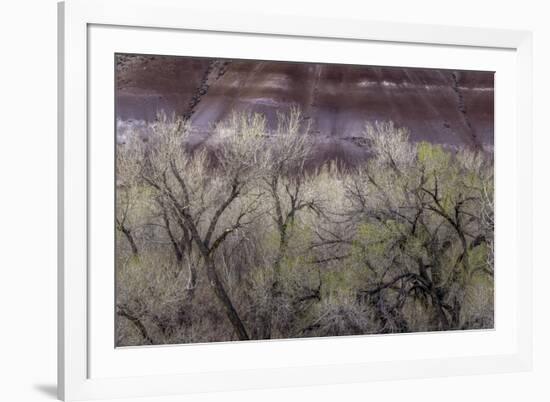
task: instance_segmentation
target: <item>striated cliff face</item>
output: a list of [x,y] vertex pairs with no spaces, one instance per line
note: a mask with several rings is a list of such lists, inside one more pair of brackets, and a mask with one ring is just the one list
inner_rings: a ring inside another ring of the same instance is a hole
[[212,125],[228,116],[234,110],[247,110],[265,113],[270,126],[276,125],[276,111],[284,111],[293,105],[299,106],[312,123],[312,128],[318,139],[318,152],[321,159],[337,157],[347,159],[363,158],[365,151],[355,141],[366,121],[379,121],[392,120],[398,126],[409,127],[412,141],[428,141],[452,147],[492,148],[494,131],[494,76],[492,72],[482,72],[281,62],[236,60],[205,59],[185,57],[118,55],[116,69],[116,114],[119,121],[118,135],[123,136],[126,128],[140,126],[154,119],[157,110],[163,109],[189,118],[196,130],[195,141],[199,143],[209,136]]

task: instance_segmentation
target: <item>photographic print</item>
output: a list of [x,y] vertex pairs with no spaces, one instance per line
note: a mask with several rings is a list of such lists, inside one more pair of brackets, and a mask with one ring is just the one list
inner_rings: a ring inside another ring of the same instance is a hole
[[115,343],[116,347],[462,330],[485,330],[494,328],[494,163],[494,72],[415,68],[129,54],[115,54],[115,215],[114,219],[116,288]]

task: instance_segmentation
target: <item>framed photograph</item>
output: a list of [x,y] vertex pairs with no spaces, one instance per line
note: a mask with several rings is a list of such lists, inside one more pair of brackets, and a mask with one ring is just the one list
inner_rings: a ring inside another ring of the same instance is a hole
[[65,400],[156,396],[186,393],[529,370],[531,366],[531,38],[530,32],[268,15],[214,13],[186,8],[180,0],[69,0],[59,4],[59,397]]

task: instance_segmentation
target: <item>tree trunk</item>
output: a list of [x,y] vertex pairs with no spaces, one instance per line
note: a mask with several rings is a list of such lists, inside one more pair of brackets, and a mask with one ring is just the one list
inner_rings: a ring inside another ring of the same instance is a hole
[[205,263],[209,280],[214,289],[215,294],[222,304],[227,316],[231,323],[240,341],[241,340],[250,340],[249,336],[238,314],[225,290],[217,273],[214,263],[210,257],[206,257]]
[[443,307],[442,296],[440,293],[441,289],[434,288],[432,292],[432,303],[435,309],[435,319],[438,324],[438,330],[447,330],[451,329],[449,321]]
[[154,344],[153,340],[148,333],[147,329],[139,318],[130,313],[125,309],[120,306],[117,310],[118,315],[127,319],[132,323],[139,332],[144,339],[148,344]]
[[139,251],[132,234],[130,230],[125,227],[124,225],[120,225],[119,227],[122,233],[124,234],[128,241],[130,245],[132,252],[133,255],[136,256],[139,254]]

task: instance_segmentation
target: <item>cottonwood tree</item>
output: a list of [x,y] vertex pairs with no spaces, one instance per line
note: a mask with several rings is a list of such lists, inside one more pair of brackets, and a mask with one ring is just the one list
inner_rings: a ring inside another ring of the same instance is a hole
[[268,130],[264,116],[251,113],[234,114],[214,127],[210,137],[193,151],[189,145],[194,133],[188,121],[160,114],[147,128],[147,140],[128,134],[125,145],[120,143],[117,154],[117,239],[122,246],[117,251],[117,314],[125,319],[117,321],[117,344],[167,343],[238,339],[256,339],[491,327],[492,323],[493,262],[492,255],[494,224],[492,154],[410,142],[407,131],[385,122],[366,126],[363,138],[371,154],[368,160],[343,170],[334,164],[314,170],[309,162],[315,148],[306,122],[296,108],[285,115],[280,115],[275,129]]
[[390,122],[366,126],[365,134],[374,155],[348,188],[348,194],[354,206],[350,213],[357,224],[356,257],[362,260],[370,275],[368,286],[358,292],[358,296],[376,308],[382,332],[408,332],[408,321],[404,315],[404,308],[412,302],[417,309],[417,303],[432,312],[432,326],[441,329],[458,329],[462,325],[461,312],[465,299],[465,290],[471,284],[475,271],[474,264],[485,270],[487,260],[478,256],[487,254],[484,244],[487,240],[481,225],[481,187],[490,177],[492,166],[486,162],[481,154],[461,151],[457,156],[445,151],[439,146],[423,143],[416,145],[409,142],[407,130],[395,128]]
[[134,232],[136,228],[132,223],[133,210],[139,196],[139,187],[136,181],[137,162],[140,152],[141,142],[137,136],[133,136],[124,143],[117,146],[116,159],[116,209],[115,226],[118,232],[124,235],[131,249],[132,255],[136,257],[140,254]]
[[276,298],[282,294],[281,279],[281,267],[288,250],[292,227],[300,213],[307,211],[318,212],[318,200],[316,196],[310,189],[309,183],[310,179],[306,171],[306,164],[310,160],[313,148],[313,142],[309,132],[309,125],[297,107],[291,107],[287,114],[277,113],[277,125],[274,131],[265,137],[264,151],[261,168],[262,182],[271,207],[269,214],[273,222],[278,238],[274,259],[272,263],[273,277],[271,285],[266,298],[266,304],[258,337],[266,339],[271,338],[273,315],[277,303]]
[[[215,159],[204,149],[191,153],[184,148],[191,131],[190,125],[180,119],[161,113],[151,128],[151,134],[148,142],[140,147],[141,154],[138,160],[136,174],[154,193],[161,212],[163,221],[176,255],[180,260],[184,248],[192,241],[200,257],[210,285],[224,310],[238,338],[242,340],[249,339],[247,330],[217,271],[215,255],[221,244],[233,233],[243,228],[252,221],[259,208],[259,196],[251,194],[251,182],[255,177],[255,167],[261,147],[260,139],[265,127],[265,119],[259,115],[234,115],[226,122],[217,126],[212,144]],[[173,226],[179,227],[183,240],[178,240],[174,234]],[[196,273],[190,272],[190,286],[196,286]]]

